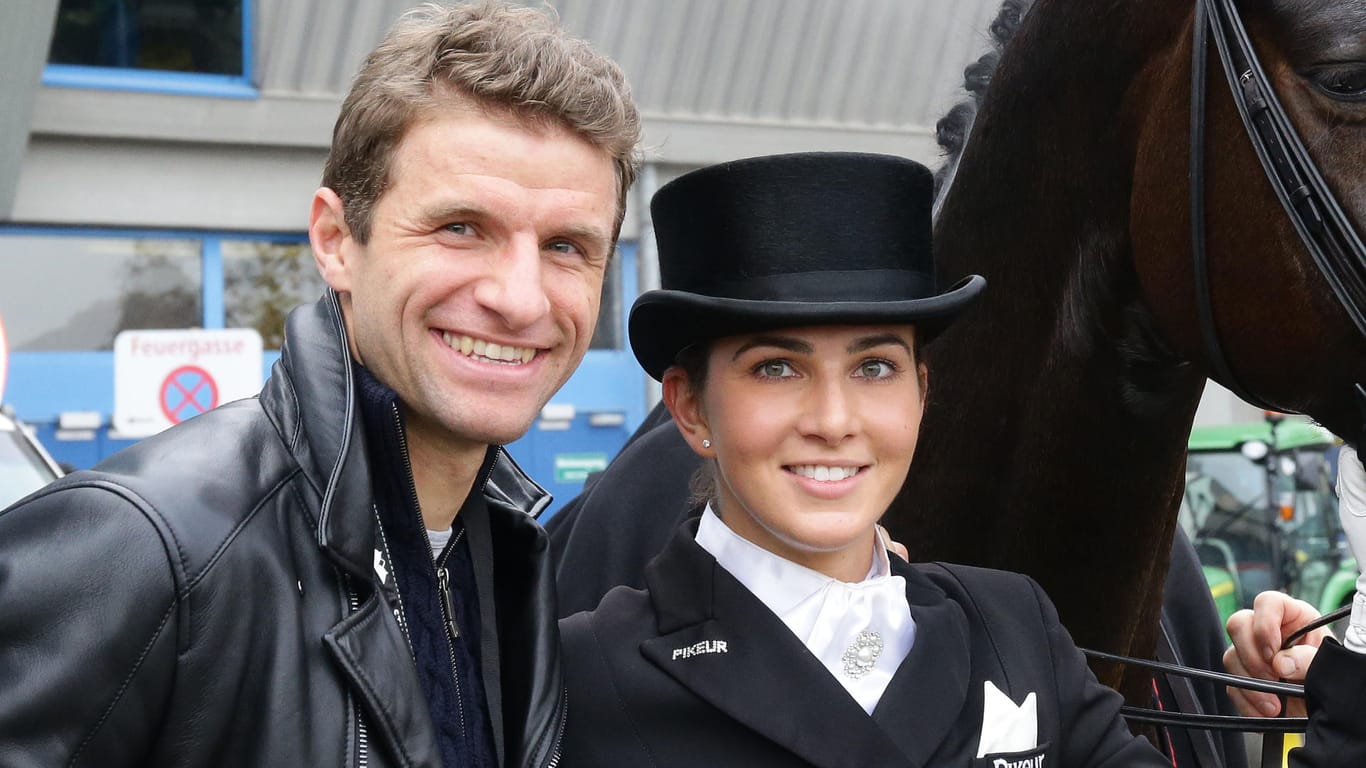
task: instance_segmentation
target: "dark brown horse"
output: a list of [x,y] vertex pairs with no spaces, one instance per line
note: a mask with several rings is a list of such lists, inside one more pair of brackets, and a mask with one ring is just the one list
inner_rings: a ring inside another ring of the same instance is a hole
[[[941,202],[935,237],[944,279],[976,271],[989,279],[984,301],[931,348],[931,396],[944,391],[946,407],[930,407],[909,483],[885,521],[916,559],[941,559],[1024,571],[1042,582],[1080,645],[1135,655],[1151,655],[1175,512],[1183,489],[1184,446],[1207,375],[1216,370],[1201,339],[1193,274],[1188,178],[1193,0],[1036,0],[1010,0],[992,32],[1007,41],[994,68],[994,54],[969,72],[969,90],[991,81],[976,103],[955,111],[959,131],[976,106],[976,115]],[[1206,154],[1210,299],[1225,358],[1246,390],[1281,409],[1307,413],[1348,440],[1360,439],[1362,417],[1351,386],[1366,379],[1366,345],[1306,253],[1267,180],[1243,129],[1217,59],[1210,53]],[[1360,233],[1366,219],[1366,0],[1239,0],[1258,55],[1310,152]],[[1122,685],[1133,701],[1148,683],[1137,674]],[[1119,683],[1114,669],[1101,671],[1111,684]]]

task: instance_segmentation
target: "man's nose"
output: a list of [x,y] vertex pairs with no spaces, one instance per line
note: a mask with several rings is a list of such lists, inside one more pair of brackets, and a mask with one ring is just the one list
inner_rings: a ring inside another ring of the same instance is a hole
[[488,274],[480,282],[475,291],[475,299],[481,306],[498,315],[509,329],[517,330],[527,328],[544,318],[550,311],[550,302],[545,290],[542,273],[543,262],[539,244],[534,238],[518,236],[510,239],[492,256]]

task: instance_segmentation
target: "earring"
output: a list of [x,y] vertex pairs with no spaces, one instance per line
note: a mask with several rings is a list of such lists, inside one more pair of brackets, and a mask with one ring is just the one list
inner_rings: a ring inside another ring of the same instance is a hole
[[712,442],[708,439],[703,439],[701,444],[704,449],[711,449]]

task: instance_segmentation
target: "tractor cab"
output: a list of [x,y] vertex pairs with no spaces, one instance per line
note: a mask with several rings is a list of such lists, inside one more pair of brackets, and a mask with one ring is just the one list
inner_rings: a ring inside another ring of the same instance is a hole
[[1260,591],[1277,588],[1314,605],[1325,613],[1351,600],[1357,569],[1339,525],[1334,488],[1338,442],[1331,433],[1305,420],[1269,413],[1263,422],[1195,427],[1189,440],[1185,489],[1178,520],[1193,541],[1222,619],[1240,608],[1247,608]]

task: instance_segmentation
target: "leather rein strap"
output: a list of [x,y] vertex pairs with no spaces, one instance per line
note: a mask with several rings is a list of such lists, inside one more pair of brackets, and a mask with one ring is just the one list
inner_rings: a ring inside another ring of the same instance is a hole
[[[1309,154],[1271,86],[1233,0],[1197,0],[1193,30],[1190,171],[1193,265],[1201,332],[1214,374],[1235,394],[1256,406],[1278,410],[1251,393],[1233,373],[1221,346],[1213,312],[1208,265],[1205,207],[1206,50],[1208,36],[1213,36],[1230,89],[1248,137],[1277,196],[1318,269],[1360,334],[1366,338],[1366,248]],[[1358,385],[1357,398],[1366,403],[1366,395]]]
[[[1179,727],[1225,731],[1266,732],[1303,732],[1307,726],[1307,718],[1269,718],[1166,711],[1125,705],[1121,712],[1128,721]],[[1276,682],[1162,662],[1082,649],[1082,653],[1093,661],[1122,664],[1178,677],[1202,680],[1243,689],[1299,698],[1304,697],[1303,686],[1291,683]]]

